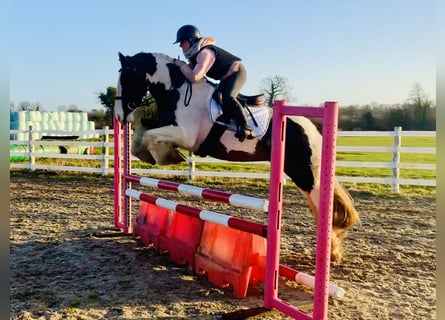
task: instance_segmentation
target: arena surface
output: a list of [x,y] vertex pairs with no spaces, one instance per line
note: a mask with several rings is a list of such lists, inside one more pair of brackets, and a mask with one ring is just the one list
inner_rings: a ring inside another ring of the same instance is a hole
[[[262,306],[262,287],[250,288],[246,299],[235,299],[230,291],[218,289],[201,276],[194,275],[184,267],[172,264],[166,255],[161,255],[151,248],[145,248],[131,237],[120,234],[113,229],[113,187],[111,178],[72,175],[62,177],[55,174],[32,174],[11,172],[10,185],[10,319],[221,319],[222,314],[241,309]],[[345,244],[345,258],[342,264],[331,266],[331,280],[346,290],[343,300],[329,299],[329,319],[337,320],[436,319],[436,287],[435,280],[436,258],[436,202],[434,197],[414,197],[391,195],[384,197],[351,190],[363,223],[352,230]],[[286,189],[281,263],[310,274],[314,273],[313,257],[315,240],[313,219],[302,197],[295,195],[295,188],[290,182]],[[260,214],[163,191],[153,193],[190,205],[259,221],[266,221]],[[297,305],[306,311],[311,309],[311,290],[283,279],[280,285],[280,297]],[[267,190],[258,190],[242,183],[208,183],[204,186],[253,196],[267,198]],[[249,319],[289,319],[276,310]]]

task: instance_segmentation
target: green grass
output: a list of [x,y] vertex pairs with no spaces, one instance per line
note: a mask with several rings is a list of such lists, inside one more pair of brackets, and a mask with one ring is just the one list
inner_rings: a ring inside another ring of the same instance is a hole
[[[348,146],[393,146],[393,137],[344,137],[340,136],[337,140],[337,145]],[[432,137],[413,137],[410,136],[406,137],[402,137],[402,147],[436,147],[436,138]]]
[[[269,165],[258,164],[258,165],[235,163],[196,163],[196,171],[203,171],[257,172],[266,173],[269,171]],[[392,162],[392,153],[388,152],[337,152],[337,161],[389,162]],[[393,137],[339,137],[337,141],[337,146],[393,146]],[[392,175],[392,169],[382,168],[368,168],[336,167],[336,174],[340,176],[386,177],[388,177]],[[101,160],[83,160],[43,158],[38,158],[35,163],[42,164],[50,164],[62,166],[76,166],[101,167]],[[402,137],[402,147],[436,147],[436,139],[432,137]],[[408,163],[429,163],[434,164],[436,161],[436,154],[401,153],[401,162]],[[436,170],[400,169],[400,178],[425,179],[436,179]],[[345,183],[349,188],[384,194],[391,191],[389,185],[375,184],[364,184]],[[404,193],[413,194],[435,194],[436,187],[428,187],[408,186],[404,185],[400,187]],[[188,170],[188,164],[184,163],[176,165],[162,166],[157,165],[153,166],[140,162],[133,162],[133,167],[137,167],[157,169]],[[96,148],[95,153],[102,154],[101,148]],[[113,161],[109,161],[110,168],[113,166]],[[184,151],[185,156],[189,154],[188,151]],[[114,150],[110,147],[110,155]],[[267,180],[263,181],[267,184]]]
[[[392,162],[393,153],[388,152],[337,152],[337,161],[352,161],[375,162]],[[337,141],[337,146],[387,146],[389,147],[393,145],[393,137],[339,137]],[[355,168],[337,167],[336,172],[337,175],[352,176],[377,177],[389,177],[392,173],[392,169],[380,168]],[[434,164],[436,161],[436,154],[402,153],[399,160],[403,163],[423,163]],[[427,147],[431,148],[436,146],[436,139],[433,137],[402,137],[402,147]],[[436,179],[436,172],[432,170],[406,169],[400,169],[400,177],[414,179]]]

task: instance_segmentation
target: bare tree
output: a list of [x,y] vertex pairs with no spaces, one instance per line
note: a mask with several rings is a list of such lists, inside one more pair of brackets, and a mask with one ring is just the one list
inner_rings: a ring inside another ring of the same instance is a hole
[[74,113],[78,112],[79,113],[83,111],[78,107],[75,105],[73,104],[69,106],[67,110],[68,112],[72,112]]
[[418,129],[423,130],[426,128],[427,119],[431,108],[433,104],[431,100],[428,98],[420,84],[420,83],[416,82],[411,89],[408,101],[414,114],[413,115],[414,124]]
[[28,101],[20,101],[17,107],[17,110],[20,111],[40,111],[41,107],[41,104],[38,102],[32,103]]
[[275,100],[282,99],[291,100],[291,93],[292,89],[288,83],[288,79],[277,75],[274,76],[270,76],[265,78],[261,80],[260,87],[260,91],[265,94],[266,103],[271,107],[273,106]]

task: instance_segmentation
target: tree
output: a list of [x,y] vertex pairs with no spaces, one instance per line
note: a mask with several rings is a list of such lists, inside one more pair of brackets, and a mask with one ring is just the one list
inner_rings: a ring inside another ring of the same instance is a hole
[[19,111],[39,111],[41,108],[41,104],[38,102],[32,103],[28,101],[20,101],[17,107],[18,112]]
[[361,122],[361,126],[362,130],[371,130],[374,128],[375,122],[374,118],[371,112],[369,111],[365,111],[362,116]]
[[108,125],[105,119],[106,114],[104,110],[100,110],[94,109],[92,111],[88,112],[88,120],[90,121],[94,121],[95,125],[95,129],[100,129]]
[[275,100],[281,99],[290,100],[291,98],[291,93],[292,89],[289,84],[287,79],[280,76],[276,75],[274,76],[270,76],[262,80],[260,84],[260,91],[265,94],[266,103],[271,107],[273,106]]
[[[117,90],[115,87],[108,87],[106,92],[100,92],[98,96],[100,102],[105,108],[105,123],[111,127],[113,127],[113,112],[115,103],[115,99]],[[141,102],[141,106],[144,105],[150,105],[154,103],[155,103],[155,101],[153,97],[147,92],[146,96],[143,97]]]
[[429,110],[432,106],[432,102],[433,101],[429,100],[420,84],[416,82],[411,89],[408,101],[413,111],[413,115],[414,125],[415,129],[426,130],[427,124],[427,119],[429,114]]
[[105,108],[105,122],[111,127],[113,127],[112,117],[117,89],[114,87],[109,86],[111,87],[108,87],[105,93],[104,92],[100,92],[98,96],[100,102]]
[[70,105],[67,110],[69,112],[74,112],[74,113],[78,112],[79,113],[83,111],[75,105],[73,104],[74,105]]
[[386,126],[382,129],[385,130],[394,130],[394,126],[395,127],[399,126],[403,128],[403,130],[413,130],[412,125],[412,119],[409,113],[410,112],[407,112],[406,108],[402,106],[403,107],[392,108],[387,111],[384,121]]

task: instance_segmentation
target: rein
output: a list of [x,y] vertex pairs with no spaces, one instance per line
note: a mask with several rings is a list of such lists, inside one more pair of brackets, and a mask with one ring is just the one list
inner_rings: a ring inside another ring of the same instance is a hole
[[[191,101],[193,92],[192,87],[192,83],[188,79],[184,79],[187,83],[186,91],[184,97],[184,103],[185,107],[189,106]],[[127,104],[128,110],[129,108],[132,112],[133,111],[139,107],[144,105],[144,101],[142,100],[141,102],[137,104],[138,103],[131,102]],[[136,67],[123,67],[118,71],[120,72],[123,70],[129,70],[136,71]],[[116,95],[115,100],[122,100],[122,96],[117,96]],[[177,89],[173,86],[173,84],[169,90]]]
[[189,80],[185,80],[187,81],[187,87],[186,92],[184,98],[184,104],[186,107],[189,106],[192,96],[192,85],[190,81]]
[[[144,102],[142,101],[138,104],[132,102],[128,103],[127,107],[132,111],[133,111],[139,107],[144,105]],[[115,100],[122,100],[122,97],[121,96],[117,96],[116,95]]]

